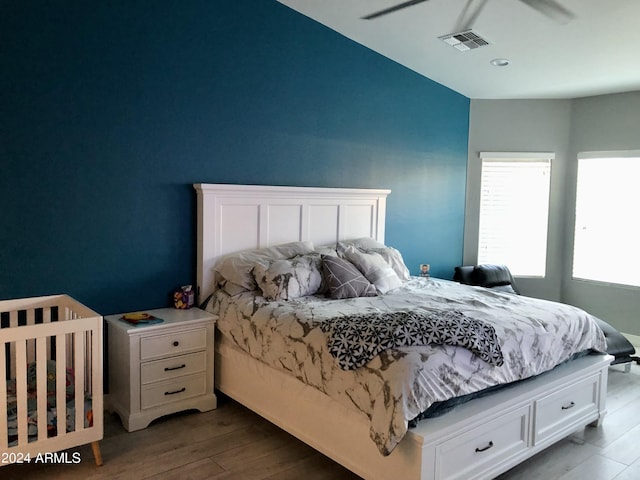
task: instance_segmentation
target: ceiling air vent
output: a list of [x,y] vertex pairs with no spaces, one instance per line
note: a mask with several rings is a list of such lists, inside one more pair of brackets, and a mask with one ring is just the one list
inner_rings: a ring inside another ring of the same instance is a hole
[[461,51],[465,51],[478,48],[484,46],[489,45],[489,42],[478,35],[471,30],[467,30],[462,32],[450,34],[438,37],[446,43]]

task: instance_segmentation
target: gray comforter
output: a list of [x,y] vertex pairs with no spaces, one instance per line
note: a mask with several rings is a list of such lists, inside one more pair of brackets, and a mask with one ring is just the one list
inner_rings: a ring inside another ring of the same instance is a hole
[[[370,435],[383,455],[389,454],[406,433],[408,422],[435,403],[540,374],[584,351],[605,352],[606,341],[594,318],[582,310],[563,304],[461,285],[449,281],[413,277],[399,288],[381,296],[334,300],[317,295],[286,301],[269,302],[252,291],[230,297],[220,290],[208,310],[219,315],[218,329],[245,351],[269,365],[288,372],[336,400],[365,414],[370,419]],[[326,336],[320,327],[321,323],[342,315],[379,314],[393,311],[430,312],[435,310],[460,312],[466,317],[490,324],[495,331],[504,362],[500,365],[490,363],[463,346],[442,345],[404,346],[384,350],[363,366],[352,370],[343,370],[329,351]]]

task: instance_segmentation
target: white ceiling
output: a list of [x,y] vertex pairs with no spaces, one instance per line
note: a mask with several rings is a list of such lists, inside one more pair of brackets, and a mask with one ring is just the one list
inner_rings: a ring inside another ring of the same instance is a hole
[[[464,52],[459,51],[440,40],[439,36],[455,32],[456,23],[468,0],[430,0],[372,20],[365,20],[361,17],[400,3],[406,0],[277,0],[351,39],[465,96],[475,99],[524,98],[572,98],[628,91],[640,90],[640,0],[557,0],[576,16],[567,23],[560,23],[542,14],[519,0],[488,0],[472,26],[473,31],[490,42],[488,46]],[[495,67],[489,63],[494,58],[506,58],[511,62],[507,67]],[[483,0],[473,0],[476,5]]]

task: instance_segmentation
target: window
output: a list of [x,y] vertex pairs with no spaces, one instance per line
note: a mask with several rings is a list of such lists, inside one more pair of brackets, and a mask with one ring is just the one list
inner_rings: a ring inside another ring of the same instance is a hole
[[544,277],[546,268],[546,259],[551,163],[554,153],[488,153],[482,152],[480,156],[482,163],[479,227],[478,264],[490,263],[507,265],[514,275],[521,276]]
[[639,230],[637,218],[640,202],[637,192],[640,175],[640,150],[629,152],[592,152],[579,154],[576,200],[573,270],[573,278],[636,286],[640,286],[640,256],[638,244],[638,236]]

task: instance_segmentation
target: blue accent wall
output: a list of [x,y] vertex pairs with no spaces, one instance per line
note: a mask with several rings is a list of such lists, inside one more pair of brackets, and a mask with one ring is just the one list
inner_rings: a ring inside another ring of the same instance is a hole
[[68,2],[8,0],[0,6],[0,299],[66,292],[102,314],[166,306],[170,291],[182,284],[195,283],[195,195],[192,182],[372,188],[391,188],[387,213],[387,243],[400,249],[414,274],[420,262],[430,262],[434,276],[450,277],[462,257],[469,108],[470,100],[343,37],[274,1],[231,0]]

